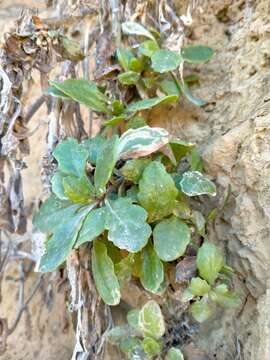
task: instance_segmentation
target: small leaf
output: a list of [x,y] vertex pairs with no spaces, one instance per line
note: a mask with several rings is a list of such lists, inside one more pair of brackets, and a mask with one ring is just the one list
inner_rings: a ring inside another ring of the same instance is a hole
[[191,240],[189,227],[182,221],[175,216],[171,216],[169,219],[165,219],[155,226],[153,233],[154,241],[154,247],[160,259],[167,262],[175,260],[184,254],[187,246]]
[[152,300],[150,300],[143,306],[139,313],[139,325],[143,330],[144,335],[147,336],[153,337],[154,339],[158,339],[162,337],[164,335],[165,331],[165,325],[162,313],[160,307],[156,301]]
[[171,176],[166,171],[165,167],[160,162],[156,161],[152,161],[145,169],[141,178],[139,182],[139,189],[138,198],[141,205],[147,210],[149,222],[151,222],[162,219],[162,218],[171,214],[174,208],[176,199],[178,194],[178,190],[176,188],[173,180]]
[[84,56],[83,52],[82,51],[78,42],[73,40],[66,36],[60,35],[59,34],[58,39],[59,51],[63,58],[64,59],[70,60],[75,62],[83,60]]
[[133,35],[144,36],[154,41],[156,41],[155,38],[151,33],[151,32],[138,23],[132,21],[128,21],[123,23],[122,24],[122,30],[124,34]]
[[179,97],[181,94],[179,87],[176,85],[175,81],[169,80],[162,80],[159,85],[162,91],[167,95],[175,95]]
[[106,200],[106,207],[107,211],[106,216],[106,228],[109,230],[108,235],[108,239],[114,243],[118,248],[127,250],[132,253],[138,252],[146,245],[151,233],[151,227],[146,223],[147,213],[143,208],[130,202],[130,200],[122,198],[118,198],[117,200],[113,201]]
[[215,281],[218,275],[224,264],[224,259],[222,254],[220,250],[215,245],[208,242],[204,242],[202,246],[199,249],[197,255],[197,266],[201,277],[208,281],[212,285]]
[[159,47],[156,41],[151,40],[147,40],[143,42],[142,42],[139,47],[139,54],[143,55],[147,57],[151,57],[155,51],[159,50]]
[[135,336],[136,334],[134,330],[128,325],[123,325],[121,326],[116,326],[109,330],[106,336],[107,339],[110,344],[115,345],[119,345],[121,341],[122,340],[130,336]]
[[68,200],[68,197],[65,195],[62,181],[66,175],[60,172],[56,172],[51,179],[52,191],[60,200]]
[[129,70],[130,70],[136,73],[140,74],[144,69],[146,64],[144,58],[132,58],[130,61],[129,66]]
[[192,294],[196,296],[202,296],[208,293],[211,289],[208,283],[204,280],[198,277],[194,277],[196,278],[192,278],[191,283],[190,281],[189,289]]
[[157,293],[164,279],[164,274],[163,265],[156,253],[151,244],[148,244],[143,250],[143,260],[141,274],[140,279],[142,284],[145,289],[153,293]]
[[182,92],[189,101],[195,105],[200,107],[201,106],[205,105],[207,102],[201,99],[194,96],[191,92],[187,83],[178,82]]
[[57,161],[59,170],[68,175],[73,175],[79,177],[81,177],[85,172],[86,161],[88,157],[87,151],[82,145],[78,143],[76,139],[69,138],[63,141],[57,145],[53,153],[53,155]]
[[137,186],[133,185],[135,186],[133,186],[129,189],[128,189],[126,193],[126,197],[129,198],[132,203],[138,203],[138,196],[137,198],[138,192],[139,190]]
[[105,208],[98,208],[100,209],[95,209],[93,210],[86,216],[78,235],[77,242],[76,240],[75,248],[77,248],[86,242],[88,242],[92,241],[104,232],[105,228]]
[[143,117],[139,116],[135,116],[128,120],[126,127],[127,127],[127,130],[131,129],[135,129],[146,126],[147,124],[146,120]]
[[181,297],[181,300],[183,303],[191,301],[194,297],[194,295],[190,290],[188,287],[187,289],[185,289]]
[[80,205],[74,204],[68,201],[63,201],[59,200],[56,196],[52,195],[42,204],[39,210],[35,215],[33,219],[33,224],[36,228],[45,233],[53,233],[57,227],[70,218],[74,217],[76,212],[80,207]]
[[39,267],[39,272],[52,272],[65,261],[67,257],[70,253],[74,244],[76,241],[78,233],[82,225],[83,220],[90,208],[84,208],[81,210],[72,217],[60,223],[58,227],[55,230],[52,236],[48,240],[46,244],[46,252],[42,255]]
[[126,338],[125,338],[120,341],[120,350],[124,353],[128,354],[132,352],[135,348],[140,347],[141,347],[141,340],[135,337],[131,336]]
[[180,349],[173,347],[171,347],[167,355],[166,360],[184,360],[184,357]]
[[152,128],[148,126],[145,126],[137,129],[131,129],[127,131],[121,136],[119,146],[119,157],[123,159],[143,157],[148,155],[156,151],[169,142],[169,135],[167,131],[161,128],[156,127]]
[[135,57],[131,50],[130,50],[126,48],[118,48],[116,52],[117,59],[119,63],[125,71],[128,71],[129,69],[129,64],[131,60],[131,59],[135,58]]
[[192,212],[191,220],[196,227],[198,234],[202,236],[205,236],[205,226],[206,222],[204,217],[201,212],[194,210]]
[[151,160],[149,159],[131,159],[133,160],[128,160],[125,164],[120,170],[121,174],[124,178],[137,184],[138,183],[143,171],[144,171],[145,167],[149,164]]
[[151,56],[152,66],[153,70],[159,73],[163,73],[167,72],[172,71],[178,68],[182,61],[182,58],[180,54],[174,51],[166,50],[162,49],[153,53],[152,58]]
[[136,84],[139,80],[140,78],[140,76],[137,72],[133,71],[129,71],[118,75],[118,78],[119,82],[125,85],[132,85]]
[[98,155],[102,150],[103,147],[106,142],[106,138],[100,135],[95,136],[95,137],[87,139],[82,142],[82,146],[87,150],[88,154],[88,160],[89,160],[91,164],[96,165]]
[[120,291],[120,287],[116,276],[114,272],[114,266],[112,261],[108,255],[106,247],[101,241],[95,240],[92,251],[92,267],[93,275],[98,292],[101,297],[106,304],[111,305],[115,305],[119,304],[121,297]]
[[181,140],[176,139],[170,141],[170,146],[172,150],[176,160],[178,162],[185,156],[192,151],[192,150],[195,146],[195,144],[190,142],[186,142]]
[[216,188],[215,184],[201,174],[200,172],[196,171],[188,171],[183,174],[182,179],[181,179],[179,184],[181,188],[181,189],[186,195],[191,196],[196,196],[205,194],[213,196],[217,195],[216,194]]
[[131,278],[135,261],[134,258],[134,254],[130,254],[124,258],[119,262],[115,265],[115,271],[116,273],[121,287],[123,287],[127,281]]
[[134,329],[139,332],[142,330],[139,323],[139,318],[140,310],[136,309],[133,309],[128,312],[127,317],[128,324]]
[[200,300],[198,300],[192,304],[191,303],[190,310],[190,311],[195,320],[201,323],[207,320],[211,317],[213,313],[207,301],[207,299],[203,298]]
[[104,125],[109,126],[115,126],[120,124],[126,119],[127,115],[123,113],[123,114],[116,116],[113,117],[105,121],[104,120]]
[[106,186],[112,174],[115,165],[117,160],[118,153],[119,139],[117,135],[115,135],[104,144],[100,152],[97,157],[97,162],[94,177],[94,181],[96,190],[98,195],[104,194],[106,190]]
[[[231,291],[229,291],[227,285],[225,284],[221,284],[217,286],[216,286],[213,291],[211,291],[210,295],[211,299],[219,305],[223,307],[229,308],[233,308],[237,307],[241,304],[241,300],[239,296],[235,293]],[[211,297],[211,294],[215,296]]]
[[93,81],[86,80],[82,79],[69,79],[62,82],[50,81],[50,84],[64,94],[69,97],[73,100],[78,102],[87,106],[93,110],[99,112],[109,113],[108,105],[109,99],[101,92]]
[[128,105],[127,110],[129,112],[136,112],[149,109],[155,106],[162,104],[169,104],[177,101],[178,100],[178,96],[174,95],[168,95],[170,96],[156,97],[150,98],[141,100],[137,102],[134,102]]
[[73,202],[76,203],[85,204],[89,203],[94,200],[93,199],[95,192],[95,190],[93,186],[89,180],[86,176],[77,177],[70,175],[72,176],[67,176],[63,178],[62,182],[64,190],[64,194]]
[[190,163],[192,172],[193,171],[197,171],[202,172],[203,170],[203,163],[199,153],[196,148],[194,148],[191,150]]
[[153,339],[154,338],[149,337],[145,337],[142,342],[142,345],[143,349],[148,356],[152,357],[157,355],[160,354],[162,349],[160,343]]
[[207,46],[199,45],[190,45],[182,48],[181,54],[184,60],[185,60],[190,63],[195,63],[195,64],[207,62],[213,55],[213,49]]
[[122,102],[120,100],[116,99],[114,101],[113,99],[112,106],[112,110],[114,115],[118,115],[122,114],[124,110],[124,106]]

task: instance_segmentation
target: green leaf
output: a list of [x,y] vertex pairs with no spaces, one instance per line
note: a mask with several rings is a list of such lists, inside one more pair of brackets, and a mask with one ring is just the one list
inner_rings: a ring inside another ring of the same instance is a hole
[[131,336],[130,336],[126,338],[125,338],[120,341],[120,350],[124,353],[128,354],[132,352],[135,349],[139,347],[141,347],[141,340],[135,337]]
[[225,284],[221,284],[217,286],[216,286],[213,291],[210,292],[210,298],[219,305],[223,307],[229,308],[233,308],[237,307],[241,304],[241,300],[239,296],[235,293],[231,291],[229,291],[227,285]]
[[171,217],[162,221],[156,225],[153,232],[154,242],[154,248],[160,259],[167,262],[175,260],[184,254],[187,246],[191,240],[189,227],[182,221],[175,216],[171,216]]
[[130,199],[130,201],[134,203],[138,203],[138,196],[137,198],[138,192],[139,190],[137,186],[133,185],[135,186],[133,186],[129,189],[128,189],[126,193],[126,197]]
[[62,182],[64,190],[64,194],[73,202],[75,203],[86,204],[91,202],[92,201],[95,194],[95,190],[93,186],[89,180],[86,176],[77,177],[70,175],[72,176],[67,176],[63,178]]
[[128,119],[127,126],[127,130],[130,129],[135,129],[146,126],[147,124],[146,120],[143,117],[139,116],[136,116],[132,117],[129,121]]
[[120,345],[121,340],[122,340],[129,337],[130,336],[135,336],[136,334],[136,332],[128,325],[124,325],[120,326],[116,326],[109,330],[107,333],[106,337],[109,343],[113,345]]
[[160,343],[156,341],[156,340],[150,337],[145,337],[142,342],[142,345],[143,349],[148,356],[152,357],[157,355],[160,354],[162,349]]
[[119,82],[125,85],[132,85],[136,84],[139,80],[140,79],[140,75],[137,72],[133,71],[127,71],[129,72],[125,72],[118,75],[118,78]]
[[161,163],[157,161],[153,161],[146,167],[141,178],[139,182],[139,189],[138,198],[141,205],[147,210],[149,222],[151,222],[162,219],[162,218],[171,214],[174,208],[176,199],[178,194],[178,190],[176,188],[173,180],[171,176],[166,171],[165,167]]
[[117,161],[119,141],[118,135],[114,135],[113,137],[104,144],[100,152],[97,157],[97,162],[94,177],[94,182],[96,190],[98,195],[104,194],[106,190],[106,186],[112,174],[115,165]]
[[127,281],[131,278],[135,261],[134,256],[134,254],[129,254],[128,256],[124,258],[119,262],[115,265],[115,271],[116,273],[121,287],[123,287]]
[[192,151],[192,150],[196,145],[193,143],[176,139],[170,141],[170,146],[172,150],[176,160],[178,162],[185,156],[190,152]]
[[178,348],[172,347],[169,351],[167,355],[166,360],[184,360],[184,357],[182,353]]
[[92,267],[93,275],[98,292],[101,297],[106,304],[111,305],[115,305],[119,304],[121,298],[119,282],[114,272],[114,267],[113,263],[111,259],[107,254],[107,250],[105,245],[101,242],[95,239],[92,251]]
[[53,153],[53,157],[54,156],[58,163],[58,169],[64,173],[68,175],[73,175],[79,177],[81,177],[85,172],[86,161],[88,157],[87,151],[82,145],[78,143],[76,139],[69,138],[63,141],[57,145]]
[[182,92],[188,100],[192,103],[197,106],[202,106],[206,104],[207,102],[201,99],[194,96],[191,92],[187,83],[178,82]]
[[130,129],[123,134],[120,138],[119,147],[119,158],[125,159],[132,158],[136,158],[146,156],[158,150],[169,142],[169,135],[167,131],[162,128],[156,127],[152,128],[148,126],[145,126],[137,129]]
[[215,246],[215,245],[208,242],[204,242],[202,246],[199,249],[197,255],[197,259],[196,261],[200,276],[209,282],[210,285],[213,285],[218,276],[220,271],[224,264],[224,259],[220,249]]
[[177,69],[183,60],[180,54],[174,51],[166,50],[162,49],[153,53],[151,57],[152,65],[153,70],[159,73],[163,73],[171,71]]
[[126,119],[127,115],[123,113],[123,114],[116,116],[113,117],[105,121],[104,120],[104,125],[109,126],[115,126],[120,124]]
[[191,220],[196,227],[198,234],[202,236],[205,236],[205,223],[206,225],[205,219],[201,212],[194,210],[192,212]]
[[70,60],[75,62],[80,61],[84,59],[84,55],[80,47],[80,44],[67,36],[59,35],[58,38],[58,45],[59,51],[64,60],[65,59]]
[[150,300],[143,306],[139,313],[139,325],[143,331],[144,335],[147,336],[153,337],[154,339],[158,339],[162,337],[164,335],[165,331],[165,325],[162,313],[160,307],[156,301],[152,300]]
[[181,297],[181,301],[185,303],[186,302],[187,302],[191,301],[194,297],[194,296],[190,290],[189,288],[186,288],[183,293]]
[[153,247],[150,243],[143,249],[143,260],[141,274],[140,279],[142,284],[145,289],[153,293],[157,293],[164,279],[164,275],[163,264],[158,257]]
[[88,154],[88,160],[89,160],[91,164],[96,165],[98,155],[102,150],[103,147],[106,142],[106,138],[100,135],[95,136],[95,137],[87,139],[82,142],[82,146],[87,150]]
[[52,236],[48,240],[46,244],[46,249],[45,254],[42,255],[39,267],[39,272],[49,272],[53,271],[66,260],[67,257],[70,253],[74,244],[76,241],[78,233],[82,225],[83,220],[90,208],[82,208],[78,213],[74,214],[72,218],[65,219],[65,221],[60,223],[58,227],[55,230]]
[[142,79],[142,81],[146,89],[151,89],[155,86],[157,82],[157,78],[152,76],[144,76]]
[[135,57],[131,50],[130,50],[126,48],[118,48],[116,51],[116,53],[117,59],[119,63],[125,71],[128,71],[129,69],[129,64],[131,60],[131,59],[135,58]]
[[213,313],[212,310],[207,301],[207,299],[203,298],[200,300],[198,300],[192,304],[191,303],[190,309],[189,307],[191,313],[195,320],[201,323],[207,320],[211,317]]
[[144,58],[132,58],[130,61],[129,66],[129,70],[130,70],[136,73],[140,74],[144,69],[146,64]]
[[104,232],[105,228],[105,208],[103,207],[101,208],[95,209],[93,210],[86,216],[78,235],[77,242],[76,240],[75,248],[77,248],[86,242],[88,242],[92,241]]
[[139,54],[143,55],[147,57],[151,58],[151,57],[155,51],[159,50],[159,46],[156,41],[151,40],[147,40],[143,42],[142,42],[139,47]]
[[124,178],[137,184],[138,183],[143,171],[144,171],[145,167],[149,164],[151,160],[149,159],[131,159],[133,160],[128,160],[125,164],[120,170],[121,174]]
[[73,100],[87,106],[93,110],[99,112],[109,113],[110,112],[108,107],[109,99],[101,92],[93,81],[86,80],[82,79],[69,79],[62,82],[50,81],[50,84],[64,94],[69,97]]
[[138,23],[132,21],[128,21],[123,23],[122,24],[122,30],[124,34],[142,36],[144,36],[154,41],[156,41],[154,36],[151,34],[152,33]]
[[208,283],[204,280],[198,277],[194,278],[193,277],[190,283],[189,288],[189,289],[192,294],[196,296],[202,296],[208,293],[211,289],[211,288]]
[[180,90],[176,84],[175,81],[169,80],[164,80],[160,82],[159,85],[162,91],[167,95],[175,95],[179,97],[181,94]]
[[120,100],[116,99],[114,101],[113,99],[112,106],[113,114],[115,115],[119,115],[123,113],[124,109],[124,105],[123,104]]
[[70,100],[70,97],[68,96],[67,95],[56,88],[54,87],[50,87],[47,89],[47,93],[52,96],[61,98],[65,100]]
[[105,200],[107,212],[106,215],[106,229],[108,229],[108,239],[114,243],[118,248],[127,250],[132,253],[138,252],[146,245],[151,233],[151,227],[146,223],[147,213],[143,208],[137,205],[131,203],[129,199],[120,198],[114,201]]
[[68,197],[65,195],[62,181],[66,175],[60,172],[56,172],[51,179],[52,191],[60,200],[68,200]]
[[149,109],[155,106],[162,104],[169,104],[177,101],[178,100],[178,96],[174,95],[168,95],[170,96],[156,97],[150,98],[141,100],[137,102],[134,102],[128,105],[127,110],[129,112],[136,112]]
[[139,332],[142,330],[139,323],[139,318],[140,310],[136,309],[133,309],[128,312],[127,317],[128,324],[134,329]]
[[199,153],[196,148],[192,148],[194,149],[191,149],[191,153],[190,160],[191,170],[193,171],[197,171],[202,172],[203,170],[203,163]]
[[181,54],[184,60],[190,63],[195,63],[195,64],[208,62],[207,61],[213,56],[213,49],[207,46],[199,45],[190,45],[182,48]]
[[189,196],[196,196],[205,194],[213,196],[217,195],[216,194],[216,188],[215,184],[201,174],[200,172],[196,171],[189,171],[184,173],[179,183],[180,187],[183,192],[184,193]]
[[39,210],[35,215],[33,219],[33,224],[36,228],[45,233],[53,233],[58,226],[64,222],[75,216],[76,211],[80,208],[80,205],[74,204],[68,201],[63,201],[59,200],[56,196],[52,195],[42,204]]

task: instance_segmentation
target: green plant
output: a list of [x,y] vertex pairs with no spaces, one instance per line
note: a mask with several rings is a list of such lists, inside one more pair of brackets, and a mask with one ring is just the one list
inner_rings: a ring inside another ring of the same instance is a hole
[[[187,250],[198,251],[197,262],[200,277],[193,278],[185,292],[182,301],[192,301],[190,309],[195,319],[202,322],[212,314],[211,302],[221,305],[235,305],[238,299],[225,282],[216,283],[220,273],[226,269],[223,258],[215,246],[205,241],[200,248],[202,239],[206,239],[206,220],[203,214],[191,206],[190,198],[206,195],[215,197],[216,191],[215,184],[202,174],[203,166],[194,144],[172,137],[165,129],[147,126],[144,112],[154,106],[176,102],[182,94],[197,105],[203,105],[203,101],[191,95],[188,84],[196,78],[189,76],[179,80],[176,71],[183,62],[198,63],[207,61],[213,53],[210,48],[202,46],[187,46],[179,53],[162,49],[154,34],[139,24],[128,22],[122,25],[123,33],[149,38],[138,45],[136,51],[128,47],[117,48],[116,58],[122,69],[116,80],[115,92],[110,96],[105,92],[107,84],[98,85],[92,81],[69,79],[61,83],[52,81],[49,93],[62,99],[78,101],[104,117],[102,130],[97,136],[80,142],[70,138],[58,144],[53,153],[58,167],[51,180],[52,194],[42,205],[33,222],[36,228],[47,234],[46,249],[40,261],[40,272],[52,271],[62,265],[73,249],[85,246],[91,247],[91,261],[94,280],[99,293],[104,302],[109,305],[119,305],[123,286],[132,278],[137,278],[144,289],[153,294],[165,294],[169,282],[167,262],[175,266],[177,260],[184,258]],[[163,334],[164,325],[161,319],[162,325],[158,339],[140,326],[140,333],[145,336],[143,340],[132,337],[124,337],[121,347],[124,352],[130,353],[130,348],[143,348],[142,352],[148,356],[161,349],[159,339]],[[168,359],[181,359],[181,355],[176,348],[168,353]],[[126,131],[114,129],[109,128],[124,123]],[[178,164],[187,158],[188,162],[182,171]],[[158,326],[158,319],[153,322],[153,326]],[[163,96],[152,96],[162,92]]]

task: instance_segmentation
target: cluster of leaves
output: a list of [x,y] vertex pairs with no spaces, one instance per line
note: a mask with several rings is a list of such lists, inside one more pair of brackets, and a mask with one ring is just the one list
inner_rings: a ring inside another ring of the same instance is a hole
[[[153,300],[149,300],[141,309],[134,309],[129,311],[127,315],[127,325],[119,326],[115,327],[109,331],[107,338],[111,344],[119,346],[120,350],[127,355],[128,359],[152,359],[153,357],[161,359],[161,355],[163,350],[162,338],[165,332],[165,322],[160,308],[157,302]],[[180,349],[173,347],[167,352],[165,359],[168,360],[185,360]]]
[[[96,112],[105,114],[107,118],[104,123],[108,126],[117,125],[125,121],[127,130],[120,136],[116,134],[106,138],[102,132],[95,137],[80,142],[70,137],[56,146],[53,155],[59,165],[51,180],[52,194],[42,205],[33,221],[36,228],[47,234],[46,249],[40,261],[40,271],[45,272],[53,271],[64,263],[72,250],[84,245],[91,248],[91,261],[94,280],[99,293],[104,302],[109,305],[118,305],[121,299],[121,291],[131,278],[137,278],[145,290],[153,294],[164,294],[169,284],[168,264],[175,265],[176,260],[184,258],[188,251],[197,251],[197,268],[200,276],[192,278],[181,300],[191,302],[190,311],[194,318],[201,323],[212,315],[212,303],[224,306],[236,306],[239,298],[229,289],[228,273],[231,269],[226,266],[222,255],[216,246],[206,241],[201,245],[200,241],[194,241],[194,237],[206,239],[206,220],[201,212],[192,209],[190,199],[201,195],[216,196],[216,185],[203,175],[203,167],[194,144],[171,137],[165,129],[148,127],[140,112],[161,104],[176,102],[182,93],[197,106],[205,103],[191,95],[188,85],[190,78],[178,79],[174,72],[186,61],[192,63],[201,63],[210,59],[213,50],[204,46],[186,46],[180,53],[161,49],[156,34],[136,23],[127,22],[122,25],[123,33],[149,38],[133,47],[118,48],[115,55],[122,69],[117,77],[120,93],[118,97],[108,97],[104,88],[91,81],[70,79],[61,83],[52,81],[49,92],[54,96],[84,104]],[[162,352],[160,340],[165,330],[164,321],[159,306],[151,300],[140,310],[135,310],[128,314],[129,325],[126,330],[116,328],[115,333],[119,330],[117,343],[130,358],[148,359]],[[172,348],[167,355],[168,360],[183,359],[180,350]],[[144,99],[128,102],[131,89],[133,99],[143,94]],[[163,92],[162,96],[151,96]],[[185,166],[178,166],[184,160]]]

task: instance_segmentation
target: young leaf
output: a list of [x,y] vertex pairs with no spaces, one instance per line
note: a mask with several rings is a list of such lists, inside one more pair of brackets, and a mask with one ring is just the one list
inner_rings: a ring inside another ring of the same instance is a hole
[[176,84],[175,81],[169,80],[164,80],[160,82],[159,85],[162,91],[167,95],[175,95],[179,97],[181,94],[180,90]]
[[224,264],[224,259],[220,249],[215,246],[215,245],[208,242],[204,242],[202,246],[199,249],[197,255],[197,266],[201,277],[208,281],[210,285],[214,285],[213,284],[218,276],[218,275]]
[[89,160],[91,164],[96,165],[98,155],[102,150],[102,148],[106,142],[106,138],[100,135],[95,136],[95,137],[87,139],[82,142],[82,146],[87,150],[88,154],[88,160]]
[[147,213],[143,208],[137,205],[131,203],[129,199],[119,198],[114,201],[106,200],[106,229],[108,229],[108,239],[114,243],[114,245],[121,249],[124,249],[132,253],[138,252],[146,245],[151,233],[151,227],[146,223]]
[[79,177],[81,177],[85,172],[86,161],[88,157],[87,151],[82,145],[78,143],[76,139],[69,138],[63,141],[57,145],[53,153],[53,157],[54,156],[58,163],[58,169],[64,173],[68,175],[73,175]]
[[127,71],[129,72],[125,72],[118,75],[118,79],[121,84],[128,85],[132,85],[136,84],[139,80],[140,78],[140,76],[137,72],[133,71]]
[[80,208],[80,205],[74,204],[68,201],[63,201],[59,200],[56,196],[51,195],[42,205],[39,210],[35,215],[33,219],[33,224],[36,228],[45,233],[49,234],[54,232],[56,228],[64,222],[75,216],[76,211]]
[[175,260],[184,254],[187,246],[191,240],[189,227],[182,221],[175,216],[171,216],[170,218],[162,221],[156,225],[153,232],[154,242],[154,248],[160,259],[167,262]]
[[101,297],[106,304],[111,305],[115,305],[119,304],[121,298],[119,282],[114,272],[114,266],[112,261],[107,254],[107,250],[105,245],[99,240],[95,240],[92,251],[92,267],[93,275],[98,292]]
[[116,326],[109,330],[106,336],[107,339],[110,344],[115,345],[120,345],[121,340],[122,340],[129,337],[130,336],[135,336],[136,334],[136,332],[128,325],[124,325],[120,326]]
[[194,277],[196,278],[192,278],[191,283],[190,281],[189,289],[192,294],[196,296],[202,296],[208,293],[211,289],[211,288],[208,283],[204,280],[198,277]]
[[206,222],[204,217],[201,212],[194,210],[192,212],[191,220],[196,227],[198,234],[202,236],[205,236],[205,226]]
[[212,310],[209,305],[206,298],[202,298],[201,300],[198,300],[191,305],[190,307],[190,311],[195,320],[201,323],[207,320],[211,317],[213,313]]
[[179,84],[181,91],[189,101],[195,105],[200,107],[201,106],[205,105],[207,102],[199,98],[198,98],[193,95],[192,94],[187,83],[185,81],[184,83],[180,82],[179,83]]
[[207,62],[213,55],[213,49],[207,46],[199,45],[190,45],[182,48],[181,54],[184,60],[185,60],[190,63],[195,63],[195,64]]
[[216,286],[213,291],[210,292],[210,298],[219,305],[223,307],[230,308],[238,307],[241,303],[240,297],[235,293],[231,291],[229,291],[227,285],[225,284],[221,284],[217,286]]
[[140,74],[144,69],[146,64],[144,58],[134,58],[130,60],[129,66],[129,70],[131,70],[133,72]]
[[86,242],[88,242],[92,241],[104,232],[105,228],[105,208],[103,207],[101,208],[95,209],[90,212],[89,213],[85,218],[85,219],[79,232],[77,240],[75,244],[75,248],[77,248]]
[[152,358],[152,357],[160,354],[162,349],[160,343],[151,337],[145,337],[142,342],[142,347],[144,351],[148,356]]
[[141,329],[142,329],[145,336],[149,336],[155,338],[153,339],[158,339],[162,337],[164,335],[165,331],[165,325],[162,313],[160,307],[156,301],[152,300],[150,300],[143,306],[139,313],[139,325]]
[[112,174],[115,164],[117,160],[118,153],[119,139],[117,135],[115,135],[104,144],[101,151],[97,157],[97,162],[94,177],[94,182],[96,190],[98,195],[103,195],[106,190],[106,186]]
[[73,202],[75,203],[86,204],[91,202],[92,201],[95,194],[95,190],[93,186],[89,180],[85,175],[80,177],[76,177],[72,175],[63,178],[62,182],[64,190],[64,194]]
[[109,126],[115,126],[121,124],[126,118],[127,116],[124,112],[123,114],[115,116],[114,116],[111,118],[105,121],[104,120],[104,125]]
[[139,321],[140,310],[136,309],[133,309],[128,312],[127,317],[128,324],[135,330],[139,332],[142,330],[140,326]]
[[178,96],[176,95],[168,95],[170,96],[155,97],[141,100],[137,102],[134,102],[128,105],[127,110],[129,112],[136,112],[149,109],[155,106],[162,104],[169,104],[177,101],[178,100]]
[[147,40],[140,44],[139,49],[139,54],[143,55],[147,57],[151,58],[151,57],[155,51],[159,50],[159,46],[156,41],[151,40]]
[[162,147],[169,142],[169,135],[167,131],[161,128],[156,127],[152,128],[148,126],[146,126],[136,129],[131,129],[125,132],[120,138],[119,147],[119,158],[125,159],[132,158],[136,158],[146,156],[156,151]]
[[66,175],[58,171],[53,176],[51,180],[52,190],[52,192],[61,200],[68,200],[68,198],[65,194],[63,186],[63,180]]
[[138,198],[141,205],[147,210],[148,214],[148,218],[150,222],[162,219],[162,218],[171,214],[173,210],[178,192],[176,188],[173,180],[171,176],[166,171],[165,167],[161,163],[157,161],[153,161],[146,167],[141,178],[139,182],[139,189]]
[[130,279],[132,274],[135,261],[134,256],[134,254],[130,254],[124,258],[119,262],[116,264],[115,265],[115,271],[121,287],[123,287],[128,280]]
[[130,50],[126,48],[118,48],[116,52],[117,59],[119,63],[125,71],[128,71],[129,69],[129,64],[131,60],[131,59],[135,58],[135,57],[131,50]]
[[127,161],[124,166],[120,169],[121,175],[126,179],[136,184],[138,183],[143,171],[144,171],[145,167],[149,164],[151,160],[149,159],[134,159]]
[[184,357],[182,353],[178,348],[172,347],[169,351],[166,357],[166,360],[184,360]]
[[144,36],[154,41],[156,41],[154,36],[151,34],[152,33],[138,23],[132,21],[128,21],[123,23],[122,24],[122,30],[124,34],[142,36]]
[[153,53],[151,57],[152,65],[153,70],[159,73],[163,73],[171,71],[177,69],[183,60],[180,54],[174,51],[166,50],[162,49]]
[[163,264],[158,257],[154,249],[153,248],[152,244],[148,244],[143,250],[143,260],[141,274],[140,279],[142,284],[145,289],[153,293],[157,292],[164,279],[164,275]]
[[213,196],[217,195],[216,194],[216,188],[215,184],[201,174],[200,172],[196,171],[189,171],[184,173],[181,179],[179,184],[181,189],[186,195],[191,196],[196,196],[205,194]]
[[69,97],[73,100],[78,102],[87,106],[93,110],[99,112],[109,113],[110,112],[108,107],[109,99],[101,92],[93,81],[86,80],[82,79],[69,79],[62,82],[50,81],[50,84],[64,94]]
[[123,353],[128,354],[129,354],[137,348],[142,346],[141,344],[141,340],[135,337],[131,336],[130,336],[126,338],[125,338],[120,341],[120,349]]
[[42,255],[39,267],[39,272],[49,272],[53,271],[64,262],[71,251],[73,246],[76,241],[78,233],[82,225],[83,220],[90,208],[83,208],[77,213],[73,216],[61,223],[55,230],[52,236],[48,240],[46,244],[46,252]]
[[185,156],[190,152],[192,151],[192,150],[195,146],[195,144],[193,143],[183,141],[181,140],[175,139],[170,141],[170,146],[172,150],[176,160],[178,162]]

